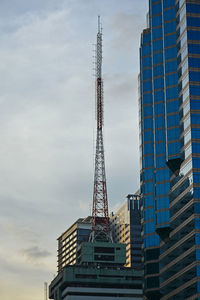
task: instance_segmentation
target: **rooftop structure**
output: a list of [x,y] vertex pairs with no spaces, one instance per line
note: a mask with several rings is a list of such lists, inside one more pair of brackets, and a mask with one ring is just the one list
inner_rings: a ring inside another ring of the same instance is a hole
[[78,259],[77,260],[78,264],[83,265],[94,265],[103,267],[114,266],[119,267],[117,266],[122,266],[125,264],[126,254],[126,245],[124,244],[119,243],[99,242],[85,242],[80,245],[80,246],[77,252]]
[[142,300],[142,282],[141,271],[128,268],[113,268],[87,267],[74,265],[64,268],[52,282],[50,286],[49,295],[49,299],[60,300],[106,300],[122,299],[127,300]]
[[142,247],[141,226],[141,222],[140,201],[140,197],[139,192],[135,194],[131,194],[127,195],[127,199],[125,202],[116,213],[111,212],[110,219],[111,227],[112,231],[113,241],[117,243],[122,243],[126,244],[126,261],[125,266],[128,267],[138,268],[142,268]]

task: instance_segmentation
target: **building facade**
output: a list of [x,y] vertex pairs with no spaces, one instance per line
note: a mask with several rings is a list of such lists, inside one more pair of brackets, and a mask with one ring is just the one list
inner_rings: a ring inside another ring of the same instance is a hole
[[84,241],[88,241],[91,230],[91,217],[87,217],[86,219],[80,218],[63,233],[58,239],[58,272],[61,272],[66,265],[72,265],[76,264],[77,260],[77,249],[80,244]]
[[[124,244],[105,241],[83,241],[80,244],[76,246],[76,264],[66,264],[58,273],[49,286],[49,298],[56,300],[74,300],[87,299],[96,300],[100,299],[104,300],[119,299],[127,299],[143,300],[142,282],[142,270],[138,270],[131,268],[125,268],[124,265],[126,261],[126,245]],[[73,240],[75,237],[71,234],[76,231],[71,229],[77,228],[78,224],[87,222],[91,219],[90,217],[85,219],[80,219],[68,229],[71,233],[68,237],[73,237],[68,240]]]
[[144,276],[145,280],[144,289],[146,299],[189,299],[200,299],[200,177],[200,43],[200,0],[149,0],[148,24],[141,36],[139,88],[140,144],[142,209],[144,248]]
[[121,299],[128,300],[143,300],[142,285],[142,277],[141,270],[136,270],[129,268],[108,268],[86,267],[78,265],[74,265],[72,266],[66,266],[57,276],[51,283],[49,289],[49,299],[60,300],[107,300]]
[[142,251],[141,224],[140,201],[140,197],[139,192],[135,194],[129,194],[126,201],[116,213],[111,212],[110,218],[113,240],[117,243],[122,243],[126,244],[126,262],[125,267],[142,268]]

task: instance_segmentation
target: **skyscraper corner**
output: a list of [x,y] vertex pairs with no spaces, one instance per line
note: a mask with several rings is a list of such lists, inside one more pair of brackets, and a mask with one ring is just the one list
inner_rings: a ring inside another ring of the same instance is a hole
[[200,286],[198,274],[199,266],[199,245],[200,175],[199,171],[200,161],[200,2],[196,0],[149,0],[148,27],[142,32],[140,50],[139,101],[140,115],[140,159],[141,163],[140,178],[143,212],[144,262],[145,295],[146,299],[198,299],[200,295]]

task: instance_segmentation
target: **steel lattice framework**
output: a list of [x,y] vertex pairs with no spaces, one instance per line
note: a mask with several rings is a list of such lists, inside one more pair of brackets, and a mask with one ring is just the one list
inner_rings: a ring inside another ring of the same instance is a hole
[[100,21],[100,17],[98,17],[98,28],[96,50],[96,111],[97,127],[96,148],[95,165],[94,184],[93,199],[92,222],[92,229],[90,238],[92,241],[97,240],[105,240],[109,241],[111,240],[109,220],[108,210],[107,189],[106,185],[105,164],[104,154],[103,135],[103,92],[102,69],[102,31]]

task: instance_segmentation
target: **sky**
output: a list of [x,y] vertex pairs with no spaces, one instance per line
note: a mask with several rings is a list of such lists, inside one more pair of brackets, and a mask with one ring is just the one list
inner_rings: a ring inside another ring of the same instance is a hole
[[94,47],[97,29],[97,16],[101,15],[103,31],[103,67],[105,115],[104,120],[104,134],[105,158],[109,208],[110,212],[122,205],[127,194],[136,192],[139,187],[138,89],[139,55],[140,34],[146,25],[147,0],[26,0],[1,0],[0,5],[0,175],[0,236],[1,240],[0,255],[0,298],[6,300],[44,300],[44,282],[50,283],[57,272],[57,239],[76,219],[89,215],[91,211],[93,188],[95,141],[96,136],[95,123],[95,102]]

